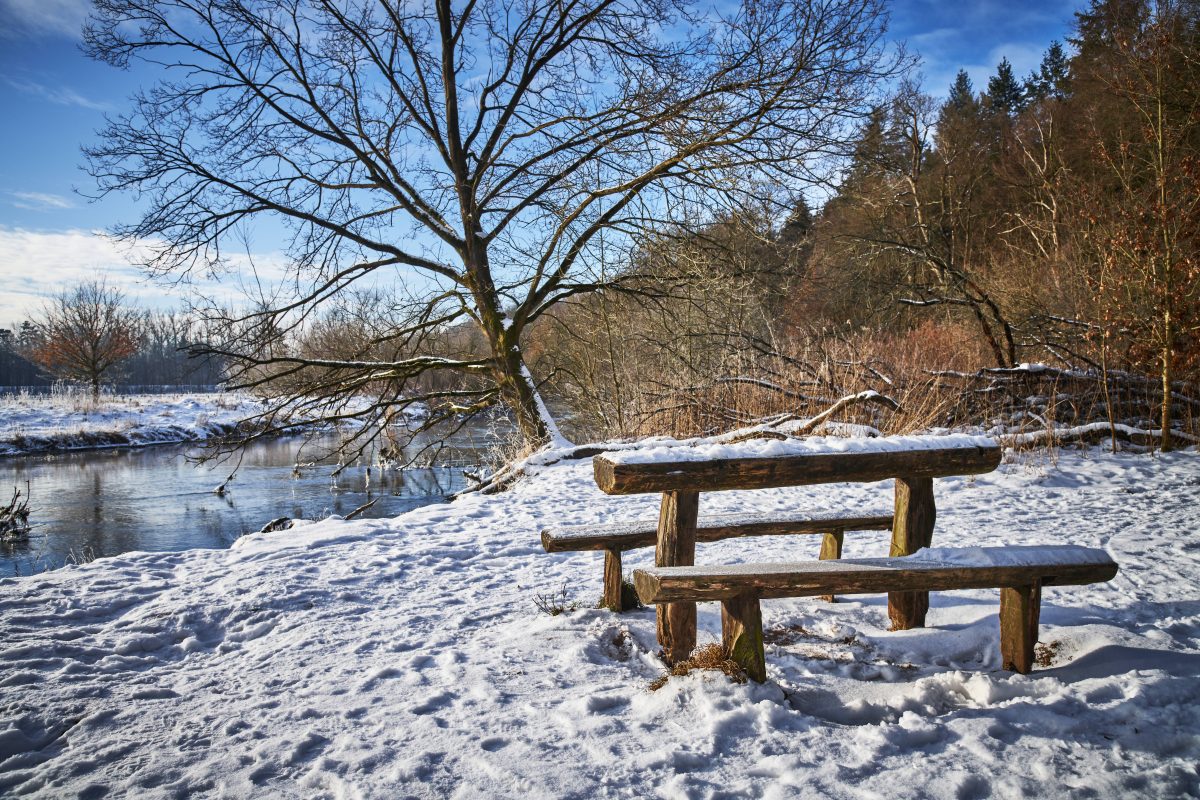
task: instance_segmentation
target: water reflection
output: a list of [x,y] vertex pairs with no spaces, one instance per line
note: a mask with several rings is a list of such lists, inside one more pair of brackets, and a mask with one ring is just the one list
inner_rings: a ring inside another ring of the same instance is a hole
[[[106,450],[0,459],[0,490],[29,482],[34,529],[27,542],[0,543],[0,577],[44,571],[73,561],[137,550],[157,551],[226,547],[244,532],[259,530],[266,522],[279,517],[322,518],[331,514],[345,515],[373,499],[378,501],[360,516],[379,518],[442,500],[465,485],[460,466],[388,471],[362,463],[349,465],[333,478],[335,437],[305,443],[299,438],[262,441],[247,449],[225,496],[212,492],[233,470],[233,462],[198,466],[187,459],[199,451],[182,446]],[[488,443],[488,432],[475,430],[455,442],[454,464],[477,461],[477,452]]]

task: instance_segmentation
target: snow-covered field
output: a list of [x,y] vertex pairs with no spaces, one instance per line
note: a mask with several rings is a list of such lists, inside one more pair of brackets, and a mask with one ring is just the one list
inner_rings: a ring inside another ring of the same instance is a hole
[[199,441],[233,432],[240,421],[263,411],[258,401],[243,395],[219,393],[213,394],[137,395],[102,395],[96,403],[86,394],[60,395],[0,394],[0,456],[34,452],[116,446],[137,446],[166,443]]
[[[600,594],[601,560],[597,553],[547,555],[538,544],[541,526],[655,516],[656,496],[609,498],[596,489],[586,460],[544,467],[506,493],[426,507],[391,520],[329,521],[241,539],[231,551],[131,554],[0,584],[0,793],[46,797],[520,797],[1103,798],[1196,796],[1200,789],[1200,468],[1195,451],[1154,456],[1088,452],[1024,457],[987,476],[936,481],[939,506],[935,546],[1074,544],[1105,549],[1122,567],[1111,584],[1045,590],[1041,634],[1050,663],[1026,678],[999,671],[996,590],[934,594],[928,629],[888,633],[885,598],[764,601],[769,681],[742,686],[715,672],[673,677],[657,692],[647,687],[660,673],[651,609],[624,615],[588,608],[551,617],[536,610],[534,599],[566,587],[568,595],[590,606]],[[701,512],[866,509],[890,507],[890,484],[703,495]],[[712,563],[814,557],[816,536],[701,544],[697,561]],[[846,556],[882,555],[886,533],[848,534]],[[700,605],[701,640],[719,636],[719,606]],[[630,567],[650,563],[647,549],[627,559]]]

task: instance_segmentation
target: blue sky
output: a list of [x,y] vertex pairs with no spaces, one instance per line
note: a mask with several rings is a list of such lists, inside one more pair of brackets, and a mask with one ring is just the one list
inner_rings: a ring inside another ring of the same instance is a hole
[[[82,167],[81,146],[93,140],[106,112],[122,110],[130,93],[156,77],[148,72],[124,72],[90,61],[79,51],[78,32],[88,8],[87,0],[0,0],[0,326],[7,326],[39,306],[43,298],[80,279],[101,274],[139,300],[160,305],[175,303],[177,290],[148,284],[128,263],[120,248],[99,233],[113,224],[133,219],[132,201],[114,197],[94,204],[86,197],[95,187]],[[892,35],[921,55],[925,89],[943,96],[958,69],[965,67],[979,90],[1002,57],[1008,57],[1020,78],[1036,66],[1050,41],[1065,38],[1081,2],[1025,0],[960,0],[899,0],[891,4]]]

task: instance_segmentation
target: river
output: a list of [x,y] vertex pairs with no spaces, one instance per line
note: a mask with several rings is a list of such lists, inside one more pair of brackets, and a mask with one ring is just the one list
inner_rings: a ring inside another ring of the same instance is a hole
[[[404,470],[369,469],[362,463],[346,468],[336,479],[331,477],[337,460],[331,455],[314,461],[310,454],[330,451],[337,441],[329,435],[309,442],[297,437],[260,441],[248,447],[224,497],[213,492],[229,474],[234,464],[199,465],[190,459],[203,451],[195,446],[169,445],[66,452],[0,459],[0,502],[7,503],[14,485],[24,492],[28,481],[32,529],[27,541],[0,542],[0,577],[33,574],[77,562],[133,551],[171,551],[192,548],[225,548],[244,533],[260,530],[267,522],[280,517],[319,519],[332,514],[345,515],[374,499],[378,501],[360,517],[388,517],[427,504],[442,502],[467,484],[460,467],[413,468]],[[456,463],[473,462],[491,441],[491,434],[482,427],[461,432],[448,441]],[[298,450],[303,443],[302,467],[296,469]]]

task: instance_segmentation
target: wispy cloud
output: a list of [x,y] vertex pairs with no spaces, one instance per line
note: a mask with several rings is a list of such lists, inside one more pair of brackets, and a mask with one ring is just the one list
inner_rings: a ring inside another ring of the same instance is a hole
[[1042,54],[1053,38],[1062,41],[1071,29],[1073,11],[1084,4],[1079,0],[960,0],[951,4],[940,0],[893,0],[893,31],[905,38],[912,49],[921,55],[926,91],[944,97],[959,69],[966,69],[977,91],[984,90],[989,77],[994,74],[1001,58],[1009,58],[1019,81],[1040,62]]
[[22,209],[40,211],[60,210],[74,208],[75,204],[71,198],[56,194],[39,192],[8,192],[11,205]]
[[232,258],[232,272],[218,280],[200,280],[176,284],[151,281],[139,266],[155,248],[156,243],[148,240],[130,244],[121,242],[101,231],[75,229],[58,231],[43,231],[0,226],[0,326],[16,322],[41,309],[46,299],[72,285],[103,275],[110,285],[120,289],[134,302],[147,307],[177,307],[185,298],[197,293],[236,304],[245,301],[252,264],[260,279],[270,287],[284,278],[284,260],[278,253],[257,254]]
[[16,38],[26,36],[59,36],[74,39],[79,38],[91,4],[89,0],[0,0],[0,38]]
[[[93,100],[66,86],[50,86],[34,81],[3,76],[4,82],[22,92],[40,97],[47,101],[58,105],[71,106],[92,110],[104,112],[112,110],[112,106],[106,103]],[[8,0],[0,0],[1,3]]]

